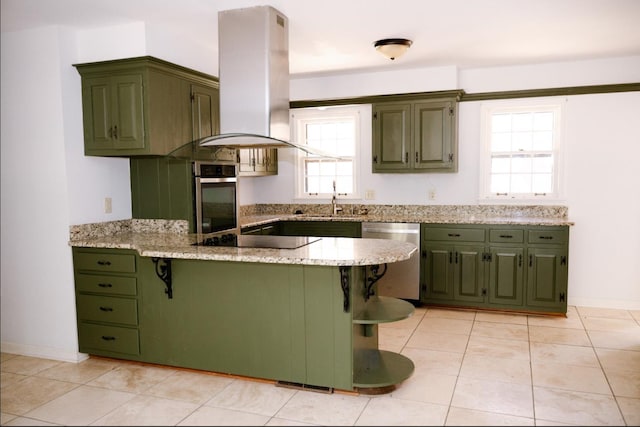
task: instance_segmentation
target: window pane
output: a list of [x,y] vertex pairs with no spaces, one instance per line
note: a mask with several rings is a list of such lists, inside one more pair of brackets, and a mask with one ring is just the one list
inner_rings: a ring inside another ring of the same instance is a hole
[[529,156],[514,156],[512,160],[511,168],[511,172],[517,174],[530,173],[532,168],[531,159]]
[[491,143],[491,152],[498,152],[511,151],[511,133],[493,133]]
[[552,192],[552,174],[534,174],[532,178],[532,191],[536,193],[548,193]]
[[323,175],[335,176],[336,170],[336,166],[335,162],[322,162],[320,165],[320,174]]
[[506,156],[502,156],[500,157],[493,157],[492,160],[491,169],[493,173],[510,173],[511,158]]
[[337,162],[337,168],[336,173],[339,175],[348,176],[346,175],[351,175],[353,171],[353,165],[352,161],[339,161],[341,162]]
[[553,135],[551,131],[542,131],[533,133],[533,144],[532,149],[539,151],[551,151],[553,148]]
[[320,192],[325,193],[332,193],[333,191],[333,183],[335,178],[333,176],[329,177],[323,176],[319,178],[320,182]]
[[493,193],[508,193],[510,189],[509,182],[510,176],[506,174],[492,174],[491,179],[490,191]]
[[336,192],[339,193],[348,193],[352,192],[353,184],[352,178],[353,177],[350,176],[346,177],[340,177],[340,179],[336,181]]
[[536,155],[533,159],[532,172],[537,173],[551,173],[553,170],[553,159],[551,155]]
[[532,148],[532,134],[529,132],[518,132],[513,134],[513,143],[512,147],[513,151],[530,151]]
[[306,170],[305,175],[319,175],[320,171],[320,166],[318,161],[308,160],[306,160]]
[[533,129],[537,131],[549,131],[553,129],[553,112],[538,112],[534,114],[533,123]]
[[494,132],[511,132],[511,114],[495,114],[492,116],[492,120],[491,127]]
[[511,177],[511,192],[516,193],[531,193],[531,175],[527,174],[512,174]]
[[512,118],[513,122],[513,127],[512,129],[514,132],[519,131],[531,131],[533,127],[532,113],[516,113],[518,114],[513,114]]
[[305,181],[306,183],[305,193],[319,193],[320,191],[320,182],[318,177],[307,177]]

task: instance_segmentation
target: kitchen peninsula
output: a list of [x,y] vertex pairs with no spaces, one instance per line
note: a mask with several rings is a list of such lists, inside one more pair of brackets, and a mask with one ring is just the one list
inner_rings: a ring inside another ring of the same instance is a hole
[[394,386],[411,376],[414,364],[402,355],[378,349],[378,323],[407,319],[413,312],[413,305],[405,301],[374,295],[377,265],[405,260],[418,248],[409,243],[380,240],[323,237],[296,249],[210,247],[197,245],[199,236],[187,233],[186,221],[134,220],[72,226],[70,244],[73,248],[80,351],[90,354],[274,380],[288,385],[352,391]]

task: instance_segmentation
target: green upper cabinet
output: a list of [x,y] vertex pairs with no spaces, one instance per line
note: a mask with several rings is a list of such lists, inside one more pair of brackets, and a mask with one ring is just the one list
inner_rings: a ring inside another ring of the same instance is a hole
[[408,172],[412,173],[433,172],[457,172],[458,159],[457,124],[457,96],[451,96],[446,98],[424,99],[373,103],[373,148],[372,169],[373,173],[397,173]]
[[85,155],[127,157],[132,156],[165,155],[200,137],[219,133],[219,115],[218,78],[148,56],[132,58],[82,64],[74,64],[81,76]]

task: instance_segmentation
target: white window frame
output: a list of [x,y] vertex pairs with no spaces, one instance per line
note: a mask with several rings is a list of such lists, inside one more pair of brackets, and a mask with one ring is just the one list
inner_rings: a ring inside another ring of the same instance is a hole
[[[481,144],[479,176],[479,202],[494,203],[498,202],[519,204],[535,202],[536,204],[555,203],[564,201],[564,189],[565,175],[563,142],[565,123],[565,111],[566,98],[555,97],[553,98],[534,98],[494,101],[489,101],[481,103]],[[549,111],[554,113],[553,140],[553,146],[551,151],[553,156],[553,188],[551,192],[542,194],[536,193],[517,193],[497,194],[491,192],[491,153],[492,115],[498,113],[510,113],[541,112]]]
[[[305,129],[305,124],[330,121],[334,119],[348,117],[354,119],[354,153],[352,159],[352,192],[346,193],[337,192],[336,199],[360,199],[359,183],[360,179],[360,166],[359,162],[362,130],[363,107],[358,105],[350,105],[348,106],[322,107],[314,107],[294,109],[290,110],[291,139],[300,144],[306,144]],[[332,199],[333,192],[311,193],[305,193],[304,188],[305,159],[315,156],[296,149],[295,162],[295,194],[296,199],[315,200]]]

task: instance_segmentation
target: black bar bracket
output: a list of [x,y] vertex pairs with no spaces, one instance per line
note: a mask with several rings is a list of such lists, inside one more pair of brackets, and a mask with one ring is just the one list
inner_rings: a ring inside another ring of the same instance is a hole
[[351,267],[339,266],[341,287],[343,292],[343,312],[348,313],[350,309],[350,275]]
[[171,259],[165,258],[161,258],[153,257],[152,260],[155,265],[155,271],[157,276],[165,283],[166,287],[165,292],[170,300],[173,298],[172,281],[171,263]]
[[375,295],[375,293],[372,289],[374,284],[380,279],[384,276],[387,271],[387,265],[385,262],[384,268],[380,274],[378,274],[378,270],[380,269],[380,265],[373,265],[369,267],[368,271],[371,275],[367,274],[366,282],[366,286],[364,298],[366,302],[370,297]]

